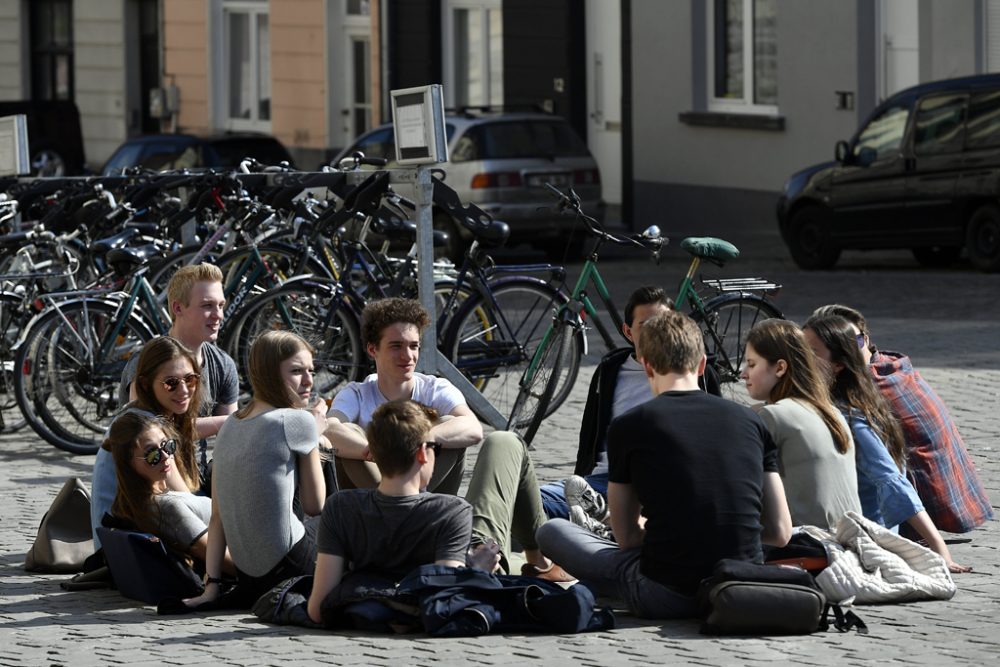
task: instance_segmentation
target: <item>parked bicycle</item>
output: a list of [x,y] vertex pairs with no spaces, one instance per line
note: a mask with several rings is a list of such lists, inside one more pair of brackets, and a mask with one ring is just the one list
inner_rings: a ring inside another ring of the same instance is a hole
[[[616,346],[614,336],[602,322],[587,287],[592,286],[613,320],[615,330],[622,331],[622,319],[598,268],[599,250],[605,242],[646,249],[658,263],[662,248],[669,242],[655,225],[636,235],[618,235],[607,232],[599,222],[582,211],[580,200],[571,189],[568,196],[550,184],[545,185],[560,199],[561,207],[581,221],[596,241],[567,302],[552,305],[552,315],[540,343],[520,380],[518,394],[508,420],[508,429],[520,432],[527,442],[531,442],[543,419],[552,412],[549,406],[569,392],[577,376],[583,349],[581,342],[588,323],[595,327],[609,350]],[[696,286],[695,277],[701,262],[707,261],[721,267],[739,256],[738,248],[726,241],[710,237],[685,238],[679,246],[693,257],[674,301],[676,309],[687,307],[704,334],[707,355],[723,383],[738,383],[744,353],[742,344],[745,334],[759,320],[782,316],[781,312],[767,297],[781,287],[762,278],[715,279],[701,281],[702,288]]]

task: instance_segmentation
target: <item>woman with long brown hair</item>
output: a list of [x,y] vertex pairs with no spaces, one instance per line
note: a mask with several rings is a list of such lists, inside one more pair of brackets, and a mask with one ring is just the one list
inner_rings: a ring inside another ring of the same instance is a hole
[[833,404],[823,378],[817,369],[814,357],[798,327],[788,320],[768,319],[755,325],[747,335],[745,365],[742,375],[752,399],[766,401],[758,411],[777,445],[779,466],[793,525],[814,525],[833,530],[845,512],[861,510],[858,492],[852,439],[846,421]]
[[[207,533],[211,512],[211,499],[184,491],[172,490],[166,481],[177,466],[176,454],[179,450],[179,434],[170,420],[131,410],[119,416],[111,426],[103,446],[113,457],[117,481],[117,492],[111,510],[116,519],[124,520],[138,529],[156,535],[177,551],[203,561],[207,551]],[[230,573],[235,572],[227,553],[222,568]]]
[[945,543],[905,474],[905,445],[902,431],[888,404],[878,390],[863,358],[860,347],[865,344],[864,336],[845,318],[834,315],[809,317],[803,327],[806,340],[816,357],[821,359],[829,375],[832,396],[847,418],[855,441],[859,491],[864,517],[893,529],[905,520],[926,542],[928,546],[943,557],[952,572],[965,572],[971,569],[954,562]]
[[[251,344],[248,373],[253,392],[252,402],[229,417],[220,430],[215,445],[212,484],[212,514],[209,528],[205,594],[186,602],[193,606],[216,599],[220,590],[222,556],[227,546],[236,565],[239,588],[247,599],[254,598],[285,578],[313,572],[317,555],[316,538],[317,517],[322,511],[326,495],[318,445],[326,424],[326,402],[318,401],[311,411],[314,367],[311,345],[291,332],[275,330],[263,334]],[[310,517],[303,520],[294,510],[296,491],[304,513]]]
[[[136,385],[137,399],[125,406],[119,416],[133,412],[162,417],[171,423],[178,433],[175,463],[165,481],[171,490],[188,492],[198,490],[201,485],[196,459],[195,439],[197,435],[196,421],[201,400],[200,370],[194,354],[173,337],[163,336],[144,344],[137,366]],[[110,510],[116,494],[117,484],[114,461],[109,450],[103,446],[98,452],[94,467],[91,503],[91,518],[95,536],[95,546],[99,546],[96,535],[96,527],[101,525],[104,514]]]

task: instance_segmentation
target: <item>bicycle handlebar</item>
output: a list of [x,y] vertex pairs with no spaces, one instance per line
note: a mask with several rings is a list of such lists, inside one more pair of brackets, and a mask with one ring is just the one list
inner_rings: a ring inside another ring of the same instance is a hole
[[617,235],[607,231],[599,221],[583,212],[581,200],[571,187],[569,196],[564,193],[550,183],[545,181],[544,186],[560,198],[560,212],[571,210],[577,218],[583,220],[589,231],[600,239],[624,246],[630,245],[644,249],[652,253],[654,261],[659,262],[662,247],[669,243],[669,238],[660,236],[658,227],[652,226],[644,233],[628,235]]

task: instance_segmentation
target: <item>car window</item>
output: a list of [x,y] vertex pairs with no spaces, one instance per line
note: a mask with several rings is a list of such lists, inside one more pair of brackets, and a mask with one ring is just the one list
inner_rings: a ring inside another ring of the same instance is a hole
[[268,137],[233,137],[224,139],[216,139],[211,142],[218,163],[210,166],[235,167],[244,159],[250,157],[266,165],[276,165],[283,161],[292,161],[286,149],[275,139]]
[[963,94],[950,94],[934,96],[922,99],[918,105],[915,118],[914,141],[914,153],[918,155],[940,154],[957,152],[962,149],[964,134],[964,121],[967,96]]
[[567,124],[559,121],[526,121],[506,121],[481,124],[470,128],[457,142],[452,154],[453,161],[483,160],[494,159],[578,157],[590,155],[588,149]]
[[899,151],[905,131],[909,112],[909,105],[895,105],[885,109],[868,123],[866,127],[861,131],[854,146],[853,155],[858,156],[862,148],[872,148],[876,153],[876,160],[891,156]]
[[102,171],[103,175],[113,175],[120,174],[123,169],[133,166],[137,164],[139,155],[142,151],[143,145],[139,143],[126,143],[119,148],[110,158]]
[[152,141],[146,143],[138,162],[140,166],[154,170],[168,170],[197,167],[202,165],[200,147],[195,143],[190,141],[167,140],[163,141]]
[[966,127],[966,146],[973,149],[1000,145],[1000,90],[973,95],[969,101],[968,116]]
[[393,128],[391,126],[375,130],[355,143],[345,154],[349,156],[356,151],[362,151],[366,157],[379,157],[391,160],[395,160],[395,148]]

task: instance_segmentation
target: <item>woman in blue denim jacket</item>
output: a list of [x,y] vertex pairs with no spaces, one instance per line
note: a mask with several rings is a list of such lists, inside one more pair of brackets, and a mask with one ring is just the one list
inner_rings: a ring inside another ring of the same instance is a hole
[[838,316],[813,316],[802,326],[806,340],[818,358],[824,361],[830,373],[831,393],[848,420],[855,443],[858,490],[864,516],[884,526],[893,528],[906,521],[926,542],[929,548],[942,556],[952,572],[966,572],[972,569],[954,562],[943,539],[921,503],[915,490],[905,475],[905,445],[902,432],[887,403],[877,389],[861,355],[860,346],[864,345],[863,335],[847,320]]

